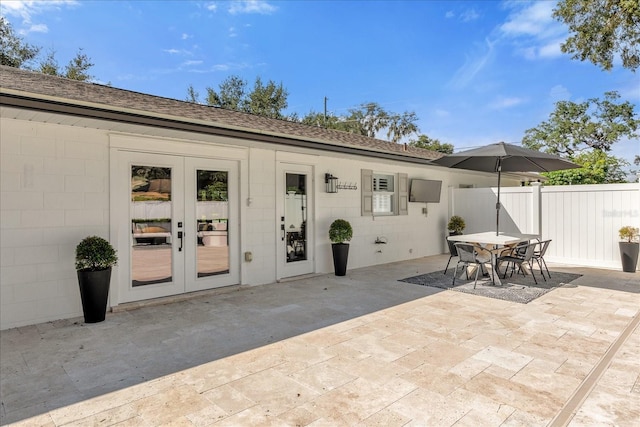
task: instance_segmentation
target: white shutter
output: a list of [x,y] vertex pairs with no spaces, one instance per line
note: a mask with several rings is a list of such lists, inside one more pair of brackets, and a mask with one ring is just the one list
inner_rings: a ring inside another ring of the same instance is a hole
[[398,215],[408,215],[408,175],[405,173],[399,173],[398,176]]
[[373,170],[363,169],[361,171],[361,216],[368,216],[373,214]]

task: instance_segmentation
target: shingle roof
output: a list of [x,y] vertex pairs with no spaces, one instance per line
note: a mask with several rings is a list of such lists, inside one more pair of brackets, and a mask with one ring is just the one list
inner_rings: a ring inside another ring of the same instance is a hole
[[97,107],[107,110],[131,112],[151,116],[168,117],[186,123],[192,122],[224,129],[240,130],[249,133],[309,141],[325,146],[350,147],[366,152],[376,153],[389,153],[409,160],[431,160],[442,157],[441,153],[340,131],[305,125],[296,122],[268,118],[240,112],[126,90],[99,84],[82,82],[4,66],[0,66],[0,87],[3,95],[8,93],[19,92],[32,97],[50,97],[65,103],[88,108]]

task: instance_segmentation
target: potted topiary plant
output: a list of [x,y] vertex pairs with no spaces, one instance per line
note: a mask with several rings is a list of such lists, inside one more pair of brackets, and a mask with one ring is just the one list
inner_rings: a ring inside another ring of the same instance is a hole
[[334,264],[334,271],[336,276],[342,276],[346,275],[349,246],[347,242],[351,240],[353,232],[351,225],[348,221],[341,219],[336,219],[331,225],[329,231],[329,237],[332,243],[332,249]]
[[637,265],[640,246],[638,239],[640,232],[638,228],[630,226],[625,226],[619,229],[619,236],[622,241],[619,243],[623,272],[635,272]]
[[98,236],[90,236],[83,239],[76,247],[75,265],[78,277],[84,317],[86,323],[97,323],[105,320],[111,273],[112,267],[116,265],[118,260],[116,252],[108,241]]
[[450,219],[447,226],[450,235],[461,235],[466,226],[464,219],[459,216],[455,215],[450,218]]

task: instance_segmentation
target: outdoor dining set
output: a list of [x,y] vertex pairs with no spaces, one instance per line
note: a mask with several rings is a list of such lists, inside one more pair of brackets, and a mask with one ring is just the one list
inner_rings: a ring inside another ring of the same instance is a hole
[[505,279],[510,267],[511,276],[514,272],[526,275],[530,273],[535,283],[538,283],[533,270],[535,261],[538,265],[542,277],[546,282],[545,271],[548,277],[551,276],[544,257],[551,240],[541,240],[538,235],[511,233],[484,232],[471,234],[453,235],[447,238],[450,256],[443,274],[447,273],[452,258],[459,257],[453,276],[453,286],[458,274],[458,269],[461,264],[468,278],[468,267],[472,265],[476,267],[475,272],[474,288],[476,287],[479,273],[488,274],[485,269],[486,265],[491,268],[491,282],[495,285],[502,285],[500,278],[502,265],[506,264],[501,278]]

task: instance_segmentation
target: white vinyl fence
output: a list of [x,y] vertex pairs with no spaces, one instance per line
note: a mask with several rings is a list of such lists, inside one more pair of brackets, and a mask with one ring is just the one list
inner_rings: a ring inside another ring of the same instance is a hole
[[[500,231],[539,234],[542,239],[553,239],[546,256],[547,261],[568,264],[621,269],[618,230],[625,225],[640,227],[640,183],[624,184],[557,186],[537,186],[501,188]],[[467,225],[465,233],[496,230],[496,188],[451,189],[452,214],[463,216]]]

